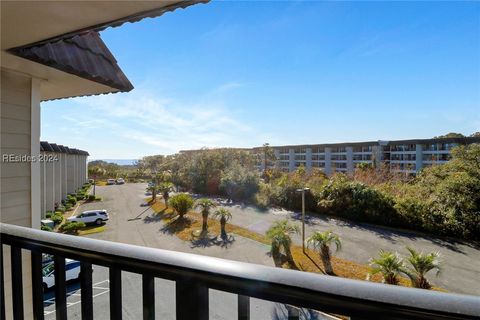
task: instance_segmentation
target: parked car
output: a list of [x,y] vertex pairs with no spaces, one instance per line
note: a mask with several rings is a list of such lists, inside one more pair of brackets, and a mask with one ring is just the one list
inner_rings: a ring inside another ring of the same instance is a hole
[[83,222],[86,224],[94,224],[92,223],[99,225],[108,220],[110,219],[106,210],[88,210],[90,211],[85,211],[78,215],[67,219],[68,221],[77,222]]
[[124,184],[125,182],[126,181],[122,178],[118,178],[116,181],[116,184]]
[[107,179],[107,185],[114,185],[116,183],[115,179]]
[[93,184],[95,180],[93,179],[88,179],[88,183]]
[[[44,265],[42,270],[43,282],[43,287],[44,291],[54,287],[55,283],[54,268],[54,264],[55,263],[51,262]],[[65,271],[66,281],[75,280],[79,279],[80,275],[80,262],[75,260],[65,259]]]

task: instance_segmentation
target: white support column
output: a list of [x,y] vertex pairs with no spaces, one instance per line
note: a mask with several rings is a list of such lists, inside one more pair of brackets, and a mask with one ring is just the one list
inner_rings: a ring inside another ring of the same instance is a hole
[[353,174],[354,170],[353,159],[353,147],[346,147],[346,151],[347,167],[347,173],[349,174]]
[[[275,158],[276,160],[274,165],[277,169],[280,165],[279,166],[280,162],[279,161],[280,157],[280,153],[279,149],[274,149]],[[88,168],[87,169],[88,171]]]
[[54,153],[54,157],[56,157],[57,161],[55,161],[55,168],[54,172],[55,176],[54,182],[55,186],[54,198],[54,202],[60,204],[62,199],[62,187],[63,189],[62,182],[62,169],[61,171],[62,165],[62,160],[61,158],[62,154],[58,152]]
[[331,149],[330,147],[326,147],[325,150],[325,167],[324,171],[326,175],[330,175],[332,174],[331,161]]
[[68,154],[66,153],[62,153],[63,162],[62,167],[62,184],[63,188],[62,193],[62,200],[65,199],[68,193]]
[[306,148],[306,168],[308,172],[311,172],[312,168],[312,149],[310,148]]
[[[37,156],[40,154],[40,80],[32,78],[31,104],[30,137],[30,154]],[[40,161],[32,161],[30,165],[30,176],[31,198],[31,206],[32,228],[36,229],[40,229],[41,206],[40,195],[41,186],[40,183]]]
[[[42,219],[46,211],[46,196],[45,185],[46,181],[45,172],[45,162],[40,162],[40,187],[41,207],[41,211]],[[40,154],[44,155],[46,153],[42,152]]]
[[88,157],[86,154],[84,157],[84,174],[83,172],[84,178],[84,182],[88,182]]
[[67,194],[69,193],[73,193],[74,191],[74,159],[73,154],[69,153],[66,154],[67,162],[66,160],[67,166],[66,165],[67,183]]
[[[55,170],[53,161],[48,161],[44,163],[46,168],[45,175],[45,181],[46,181],[45,185],[46,203],[45,201],[46,211],[53,211],[54,209],[54,191],[55,183],[54,168]],[[49,159],[52,155],[51,152],[46,153],[46,154]]]
[[416,159],[416,169],[415,167],[416,172],[420,172],[419,171],[423,166],[423,149],[421,144],[416,144]]
[[290,148],[289,151],[289,171],[291,172],[295,171],[296,168],[295,163],[295,153],[293,148]]

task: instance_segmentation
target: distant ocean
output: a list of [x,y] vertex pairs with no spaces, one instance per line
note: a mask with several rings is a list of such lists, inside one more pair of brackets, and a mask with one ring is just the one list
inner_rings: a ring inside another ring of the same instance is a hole
[[89,161],[101,160],[104,161],[111,163],[114,163],[120,165],[131,165],[135,164],[136,161],[138,161],[138,159],[93,159]]

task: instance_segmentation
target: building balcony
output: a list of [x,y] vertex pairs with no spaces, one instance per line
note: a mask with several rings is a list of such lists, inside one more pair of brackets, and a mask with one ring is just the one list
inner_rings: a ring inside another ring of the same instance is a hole
[[[5,282],[2,276],[1,287],[2,319],[5,319],[5,308],[13,312],[13,319],[24,319],[24,310],[33,310],[34,319],[44,319],[42,280],[42,254],[52,255],[54,263],[56,319],[67,319],[67,300],[65,269],[65,258],[77,260],[81,266],[80,278],[81,310],[82,319],[93,319],[92,265],[108,267],[110,284],[109,297],[110,319],[122,319],[122,272],[129,272],[141,275],[138,286],[142,288],[141,301],[144,319],[155,319],[155,278],[175,281],[175,312],[177,320],[209,319],[209,290],[219,290],[237,295],[237,307],[232,313],[238,313],[238,319],[250,319],[250,297],[287,304],[288,319],[299,319],[299,308],[307,308],[310,313],[344,315],[343,319],[472,319],[480,315],[479,297],[407,288],[270,267],[197,255],[71,236],[0,223],[2,248],[1,261],[2,274],[11,274],[12,304],[5,307]],[[24,306],[23,280],[22,251],[28,252],[31,258],[32,305]],[[10,255],[9,270],[4,270],[4,247],[9,247]]]

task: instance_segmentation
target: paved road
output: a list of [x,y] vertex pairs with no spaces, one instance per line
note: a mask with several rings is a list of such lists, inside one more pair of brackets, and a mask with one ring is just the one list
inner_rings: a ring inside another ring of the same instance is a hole
[[[394,250],[406,255],[406,246],[412,246],[420,250],[429,251],[439,251],[442,257],[443,272],[438,278],[432,277],[432,283],[445,288],[453,292],[480,295],[480,248],[460,242],[450,241],[409,232],[327,218],[310,217],[307,221],[306,232],[307,236],[315,230],[332,230],[341,236],[343,243],[343,249],[338,253],[339,257],[353,260],[362,263],[368,263],[369,258],[376,255],[380,249]],[[98,194],[104,197],[104,201],[99,204],[86,204],[84,208],[93,208],[104,207],[112,213],[113,218],[106,227],[108,231],[90,236],[95,238],[161,248],[165,249],[209,255],[223,258],[267,265],[273,265],[271,258],[267,255],[268,247],[238,236],[229,249],[215,246],[192,248],[191,244],[186,243],[161,231],[162,225],[158,222],[146,223],[146,219],[151,213],[150,209],[139,206],[145,198],[144,192],[145,184],[127,184],[120,186],[97,187]],[[299,225],[301,214],[285,210],[275,210],[261,211],[253,207],[237,205],[227,205],[228,209],[232,210],[234,224],[243,226],[260,233],[264,233],[274,221],[286,218],[296,219]],[[297,236],[293,239],[297,244],[301,244],[301,237]]]
[[[442,270],[440,276],[435,278],[433,271],[429,278],[433,284],[444,288],[452,292],[469,294],[480,295],[480,247],[471,244],[431,237],[413,232],[402,231],[365,224],[347,222],[347,221],[311,215],[306,217],[306,237],[316,230],[322,231],[331,230],[341,237],[343,246],[342,251],[335,254],[339,257],[366,264],[372,256],[376,255],[380,249],[396,251],[403,255],[407,256],[406,246],[411,246],[425,252],[437,251],[441,254]],[[259,233],[264,233],[274,221],[289,218],[295,220],[297,224],[301,226],[301,213],[274,209],[264,212],[252,207],[237,205],[226,206],[233,214],[233,223],[250,229]],[[301,235],[294,236],[294,242],[301,245],[302,241]]]
[[[334,219],[312,217],[307,220],[307,236],[314,230],[332,230],[341,236],[344,246],[338,256],[364,263],[381,248],[406,253],[404,248],[407,244],[426,251],[439,251],[443,258],[443,275],[438,278],[432,278],[433,283],[454,292],[480,295],[480,250],[470,245],[423,236],[417,234],[397,231],[361,224],[356,224]],[[108,209],[111,219],[107,224],[105,232],[89,235],[92,238],[220,257],[235,260],[267,265],[274,265],[268,254],[268,247],[248,239],[237,236],[228,248],[216,246],[193,246],[163,231],[163,223],[150,218],[152,213],[151,209],[141,206],[145,198],[145,184],[125,184],[127,185],[97,187],[97,194],[104,198],[102,202],[85,204],[79,209]],[[259,211],[252,207],[237,205],[226,205],[233,212],[233,223],[246,227],[262,234],[274,221],[290,217],[299,221],[300,214],[284,210]],[[141,314],[141,280],[139,275],[124,272],[122,276],[123,292],[123,312],[126,319],[138,319]],[[156,307],[158,319],[173,319],[175,302],[174,283],[164,280],[156,279]],[[212,319],[236,319],[236,295],[210,290],[210,307]],[[108,271],[96,265],[94,274],[95,292],[94,307],[99,319],[108,319]],[[275,318],[282,319],[285,312],[284,306],[259,300],[253,299],[251,303],[252,311],[252,319],[268,319]],[[72,283],[70,287],[72,293],[69,297],[69,314],[76,320],[80,315],[80,309],[78,284]],[[46,308],[47,313],[54,310],[54,304]],[[302,241],[298,235],[294,240],[299,245]],[[47,319],[53,318],[55,313],[48,313]],[[45,305],[52,304],[53,300],[47,300]]]
[[[122,298],[123,310],[122,314],[124,319],[128,319],[137,320],[142,318],[141,283],[142,280],[140,275],[127,272],[122,272]],[[94,319],[110,319],[109,304],[109,290],[108,269],[100,266],[94,266],[93,283]],[[155,307],[156,311],[155,318],[161,320],[166,320],[175,319],[175,282],[161,279],[155,279]],[[229,320],[238,319],[237,314],[237,295],[211,290],[209,294],[210,319],[222,319]],[[275,319],[273,315],[284,315],[287,311],[283,305],[255,299],[251,299],[251,313],[252,319]],[[73,282],[68,285],[67,312],[69,319],[81,319],[81,292],[78,282]],[[55,319],[55,302],[53,290],[49,290],[45,295],[45,320],[51,320]],[[276,319],[285,319],[286,317],[281,316]]]
[[[227,247],[223,247],[214,245],[206,247],[196,247],[162,231],[163,224],[159,221],[153,221],[149,218],[153,212],[150,208],[141,206],[146,197],[144,193],[146,185],[142,184],[125,184],[127,185],[98,187],[96,193],[104,198],[102,202],[84,204],[77,212],[93,209],[107,209],[111,218],[106,225],[106,231],[87,236],[93,238],[172,250],[195,253],[260,264],[273,265],[272,259],[267,255],[269,247],[246,238],[238,237]],[[141,276],[137,274],[122,272],[122,281],[123,313],[124,319],[140,319],[142,315],[141,286]],[[175,282],[161,279],[156,279],[155,285],[156,311],[156,319],[166,320],[175,318]],[[96,319],[109,319],[108,270],[99,266],[94,266],[93,282],[94,286],[94,307]],[[211,290],[209,296],[210,319],[237,319],[237,295]],[[286,310],[284,305],[256,299],[251,299],[251,311],[252,319],[286,319]],[[81,319],[80,304],[81,293],[79,289],[79,284],[74,282],[69,285],[68,310],[69,319]],[[46,293],[45,301],[46,319],[55,319],[53,291]],[[303,319],[319,319],[321,318],[308,316]]]

